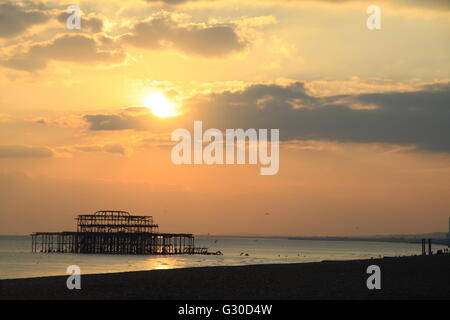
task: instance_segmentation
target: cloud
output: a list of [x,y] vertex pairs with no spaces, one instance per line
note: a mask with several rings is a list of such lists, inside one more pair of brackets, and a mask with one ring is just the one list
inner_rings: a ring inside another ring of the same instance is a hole
[[155,134],[147,137],[140,140],[138,146],[144,148],[166,148],[171,147],[175,144],[174,143],[171,139],[171,137],[170,133],[165,133],[161,134]]
[[123,42],[141,48],[152,50],[168,49],[172,48],[186,54],[191,55],[212,58],[223,57],[244,50],[251,43],[239,34],[237,24],[229,23],[213,24],[188,22],[185,15],[176,14],[165,11],[160,11],[146,20],[135,23],[131,28],[129,33],[122,36]]
[[432,88],[428,87],[414,92],[390,92],[354,95],[342,95],[323,97],[311,96],[302,82],[295,82],[286,86],[268,84],[253,85],[241,91],[220,93],[210,96],[206,103],[199,103],[196,108],[192,107],[195,112],[194,118],[202,119],[207,127],[230,128],[236,127],[251,128],[279,128],[281,138],[285,140],[300,139],[329,140],[343,142],[374,143],[388,143],[404,145],[413,145],[423,150],[431,151],[450,152],[450,83]]
[[89,125],[89,129],[94,131],[117,130],[125,130],[129,129],[140,130],[151,130],[151,115],[136,115],[127,113],[123,113],[115,114],[100,114],[86,115],[82,117]]
[[[315,96],[310,93],[303,82],[298,81],[287,85],[269,84],[255,84],[239,90],[197,96],[185,102],[184,107],[187,111],[183,116],[174,118],[171,128],[164,128],[170,131],[178,127],[191,128],[193,120],[202,120],[204,128],[218,128],[222,130],[229,128],[280,128],[280,138],[285,141],[298,140],[314,140],[361,143],[385,143],[416,147],[420,150],[438,152],[450,152],[450,83],[445,84],[429,85],[417,91],[368,93],[351,95]],[[113,115],[87,115],[83,118],[89,123],[91,130],[120,130],[127,129],[146,130],[157,132],[156,124],[160,119],[156,121],[146,114],[121,113]]]
[[[158,2],[167,4],[171,5],[175,5],[191,1],[199,1],[197,0],[146,0],[147,2],[152,3],[158,3]],[[216,0],[212,0],[214,1]]]
[[[125,44],[151,50],[174,49],[188,55],[215,58],[224,57],[236,52],[242,51],[250,45],[250,41],[243,36],[253,26],[248,22],[239,27],[239,22],[233,23],[217,23],[211,24],[189,22],[186,15],[162,11],[154,14],[149,18],[143,21],[136,22],[130,27],[129,32],[116,39],[100,32],[103,27],[103,20],[98,16],[92,14],[84,18],[84,26],[87,30],[98,34],[92,35],[77,33],[60,34],[48,41],[29,43],[8,50],[9,54],[0,60],[0,64],[8,68],[30,72],[45,69],[50,61],[56,61],[71,62],[81,64],[115,64],[122,63],[126,57],[126,53],[119,44]],[[57,19],[62,22],[65,18],[65,14],[59,12]]]
[[24,32],[33,25],[42,24],[48,21],[51,17],[46,11],[42,11],[32,8],[28,8],[24,6],[7,2],[0,5],[0,38],[6,38],[16,36]]
[[[450,10],[450,2],[447,0],[435,0],[431,1],[413,0],[381,0],[379,5],[387,4],[391,4],[397,6],[415,8],[419,7],[424,8],[436,10]],[[357,2],[354,0],[341,0],[337,1],[333,0],[322,0],[320,1],[332,3],[338,3],[336,4],[347,2]],[[373,1],[367,0],[358,2],[366,2],[368,5],[373,4]],[[291,2],[293,1],[304,2],[309,0],[285,0]]]
[[[413,8],[420,7],[437,10],[450,10],[450,2],[447,0],[435,0],[431,1],[415,0],[381,0],[380,3],[383,4],[387,3],[398,6],[412,7]],[[162,3],[170,5],[175,5],[184,3],[189,2],[220,2],[220,0],[155,0],[146,0],[147,2],[152,3]],[[339,4],[353,2],[373,4],[373,1],[369,0],[363,1],[365,0],[321,0],[317,1],[317,2],[321,2],[339,5]],[[276,3],[277,5],[297,3],[302,3],[311,4],[312,0],[273,0],[272,2]],[[261,0],[253,0],[256,2],[261,2]]]
[[126,56],[123,50],[119,47],[112,47],[109,45],[104,45],[101,40],[97,40],[97,38],[88,35],[78,34],[65,34],[56,37],[49,41],[33,44],[24,52],[5,59],[1,63],[6,67],[27,71],[34,71],[45,68],[50,60],[72,62],[82,64],[96,64],[100,63],[111,64],[123,62]]
[[115,144],[97,145],[92,145],[74,146],[73,149],[78,151],[87,152],[100,152],[117,153],[123,155],[125,155],[126,151],[124,147],[120,144],[114,143]]
[[53,151],[46,147],[35,147],[20,145],[2,145],[0,148],[0,158],[45,158],[53,156]]
[[88,125],[89,130],[98,131],[136,130],[147,131],[157,133],[164,133],[171,129],[175,125],[177,125],[179,118],[177,117],[160,118],[153,115],[147,107],[134,106],[123,109],[117,110],[107,114],[85,114],[82,118]]

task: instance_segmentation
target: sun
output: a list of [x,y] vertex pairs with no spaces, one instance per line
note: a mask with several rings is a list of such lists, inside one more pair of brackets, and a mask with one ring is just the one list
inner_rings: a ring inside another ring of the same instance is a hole
[[144,98],[144,105],[151,110],[152,114],[158,117],[164,118],[171,117],[175,116],[179,114],[177,104],[173,102],[166,98],[162,92],[157,92],[146,95]]

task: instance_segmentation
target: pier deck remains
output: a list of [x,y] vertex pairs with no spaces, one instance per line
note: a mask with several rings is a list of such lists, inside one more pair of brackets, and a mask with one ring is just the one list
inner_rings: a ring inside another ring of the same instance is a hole
[[144,216],[132,215],[126,211],[104,210],[106,211],[98,211],[93,214],[77,215],[77,232],[37,232],[32,234],[32,251],[50,253],[81,253],[104,254],[145,254],[150,255],[193,254],[209,254],[206,248],[195,247],[195,242],[193,234],[162,233],[158,232],[158,225],[154,223],[152,216]]

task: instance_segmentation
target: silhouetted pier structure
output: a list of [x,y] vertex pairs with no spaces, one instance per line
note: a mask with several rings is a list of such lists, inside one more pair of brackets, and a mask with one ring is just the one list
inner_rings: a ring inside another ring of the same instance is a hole
[[77,232],[37,232],[32,234],[32,252],[59,253],[82,253],[105,254],[136,254],[159,255],[184,254],[210,254],[206,248],[195,247],[195,242],[193,234],[158,233],[158,225],[154,223],[153,217],[132,215],[128,212],[108,210],[106,211],[98,211],[93,214],[77,215]]

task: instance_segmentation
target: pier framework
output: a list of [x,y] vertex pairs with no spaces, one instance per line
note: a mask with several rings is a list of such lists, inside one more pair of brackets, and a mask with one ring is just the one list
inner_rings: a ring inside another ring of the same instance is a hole
[[107,211],[98,211],[93,214],[77,215],[77,232],[37,232],[32,234],[32,252],[59,253],[83,253],[106,254],[162,254],[208,254],[207,248],[195,247],[194,235],[190,234],[162,233],[158,232],[158,225],[154,223],[153,217],[132,215],[125,211],[105,210]]

